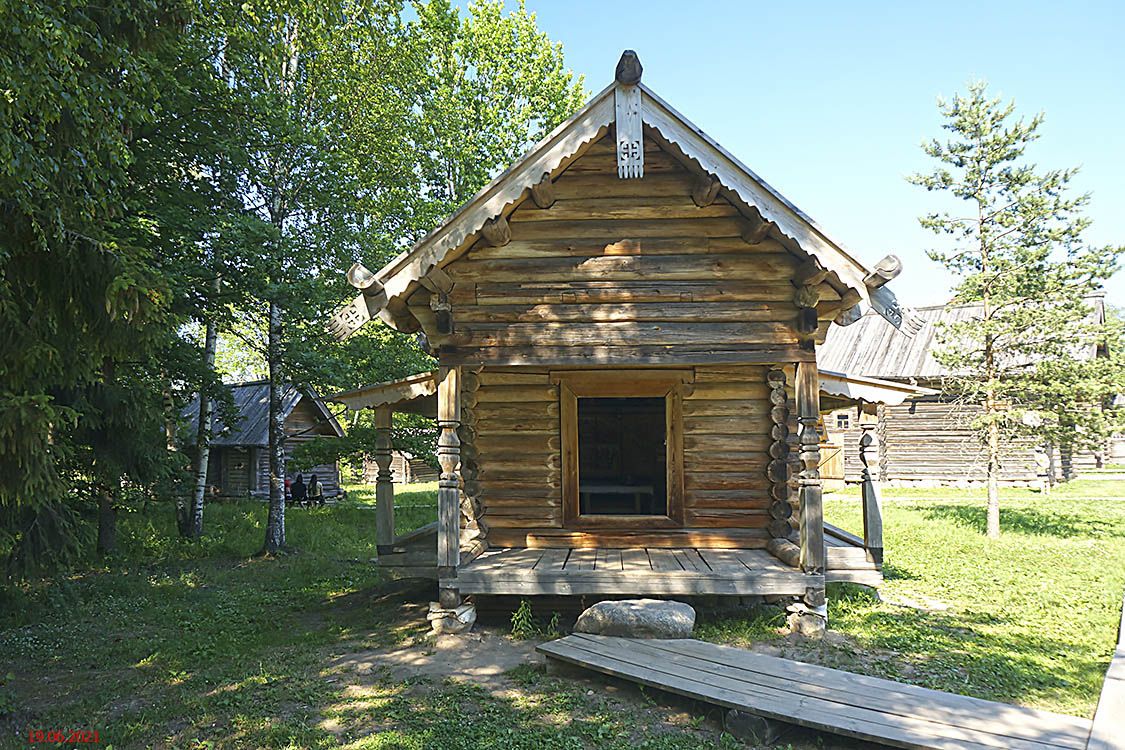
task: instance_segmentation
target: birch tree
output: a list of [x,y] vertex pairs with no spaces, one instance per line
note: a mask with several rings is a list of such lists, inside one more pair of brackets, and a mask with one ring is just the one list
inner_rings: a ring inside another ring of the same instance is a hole
[[[985,83],[972,83],[965,94],[938,103],[948,136],[923,143],[924,152],[938,163],[931,172],[911,176],[910,182],[945,196],[952,209],[922,216],[921,225],[947,240],[944,247],[928,251],[929,257],[947,267],[957,278],[952,303],[976,303],[980,312],[971,319],[945,326],[939,333],[938,359],[950,372],[949,387],[962,397],[982,407],[972,426],[980,434],[986,458],[987,533],[992,539],[1000,536],[999,480],[1003,441],[1037,427],[1046,406],[1037,399],[1057,377],[1056,363],[1066,362],[1072,371],[1084,369],[1078,355],[1104,338],[1105,330],[1091,320],[1089,298],[1115,270],[1121,247],[1089,247],[1081,237],[1091,221],[1081,214],[1090,196],[1072,194],[1069,186],[1077,169],[1040,170],[1027,159],[1027,150],[1040,136],[1043,114],[1026,119],[1015,115],[1015,104],[989,97]],[[1074,389],[1069,389],[1066,404],[1075,404]]]

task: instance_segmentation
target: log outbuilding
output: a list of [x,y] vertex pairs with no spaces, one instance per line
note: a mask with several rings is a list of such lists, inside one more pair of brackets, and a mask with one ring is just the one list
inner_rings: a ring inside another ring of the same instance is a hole
[[[390,491],[390,414],[393,409],[433,410],[440,430],[437,453],[441,466],[435,548],[441,606],[452,612],[471,594],[781,595],[799,598],[812,617],[824,617],[827,550],[818,470],[821,381],[816,353],[831,325],[853,323],[869,308],[909,333],[911,323],[886,285],[901,269],[894,255],[865,266],[784,197],[639,82],[639,62],[627,51],[619,78],[424,239],[375,273],[356,265],[348,275],[361,294],[332,321],[341,338],[375,317],[400,331],[423,334],[440,367],[410,382],[376,385],[334,397],[354,408],[375,408],[388,440],[380,449]],[[380,555],[413,554],[418,565],[431,564],[387,532],[386,520],[394,507],[382,494]],[[858,553],[870,566],[876,565],[860,542]],[[852,385],[879,389],[878,380]]]

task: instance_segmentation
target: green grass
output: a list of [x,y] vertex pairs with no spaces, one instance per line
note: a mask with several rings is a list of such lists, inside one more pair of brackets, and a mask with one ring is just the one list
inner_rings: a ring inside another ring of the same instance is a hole
[[[832,586],[829,595],[830,628],[846,638],[830,639],[818,647],[788,647],[794,656],[932,688],[1081,715],[1092,715],[1115,640],[1125,582],[1125,483],[1077,481],[1054,490],[1049,498],[1025,490],[1005,490],[1001,504],[1002,538],[994,542],[984,538],[984,500],[955,489],[884,489],[885,565],[884,603],[858,587]],[[745,620],[723,620],[705,625],[704,636],[722,642],[747,642],[777,637],[758,617]],[[854,492],[826,496],[826,519],[851,531],[862,534],[861,507]]]
[[[406,644],[425,650],[425,605],[435,594],[427,584],[388,581],[374,566],[374,517],[366,489],[353,487],[347,504],[288,511],[289,554],[270,559],[252,557],[263,541],[266,506],[250,502],[210,505],[206,512],[206,539],[195,545],[175,539],[171,510],[167,506],[125,516],[120,523],[120,555],[61,579],[0,589],[0,747],[27,747],[28,729],[97,729],[104,747],[352,748],[648,748],[655,750],[721,747],[718,737],[643,719],[600,691],[588,697],[586,686],[558,681],[526,668],[515,676],[522,688],[517,695],[494,695],[478,687],[420,679],[404,683],[378,671],[366,676],[333,665],[341,655]],[[433,490],[413,490],[397,495],[405,507],[397,513],[398,529],[405,532],[433,518]]]
[[[726,738],[649,716],[646,709],[573,681],[555,680],[532,667],[511,674],[519,690],[493,693],[477,687],[418,679],[405,683],[379,671],[362,677],[333,665],[341,655],[406,644],[425,650],[425,604],[434,595],[428,586],[388,581],[369,562],[374,555],[374,520],[369,489],[353,487],[347,502],[333,507],[290,510],[288,536],[294,552],[272,560],[251,557],[262,542],[265,507],[259,503],[217,504],[207,507],[207,538],[196,545],[175,539],[170,509],[158,506],[122,519],[120,555],[57,580],[0,590],[0,747],[25,747],[29,728],[99,729],[104,744],[122,747],[403,748],[721,748]],[[776,636],[780,617],[775,609],[754,617],[703,619],[698,632],[708,639],[730,643],[767,642],[785,655],[950,691],[1084,715],[1091,714],[1111,652],[1125,578],[1125,504],[1119,482],[1071,484],[1045,498],[1029,492],[1007,492],[1003,504],[1004,537],[997,543],[983,538],[983,503],[958,491],[886,492],[887,578],[883,603],[857,587],[833,587],[830,597],[831,637],[813,645]],[[433,519],[433,489],[399,493],[398,528],[404,532]],[[859,502],[840,493],[825,500],[828,520],[859,531]]]

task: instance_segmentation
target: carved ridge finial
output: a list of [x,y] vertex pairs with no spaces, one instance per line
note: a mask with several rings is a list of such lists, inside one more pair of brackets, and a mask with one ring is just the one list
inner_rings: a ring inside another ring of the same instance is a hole
[[617,82],[623,85],[637,85],[641,80],[643,69],[635,50],[625,50],[622,54],[617,64],[615,74],[615,78]]

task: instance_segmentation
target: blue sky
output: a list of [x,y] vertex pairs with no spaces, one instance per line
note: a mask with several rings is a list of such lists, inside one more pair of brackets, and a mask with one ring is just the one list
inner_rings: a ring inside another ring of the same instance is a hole
[[[1074,189],[1094,194],[1087,213],[1095,222],[1086,236],[1090,243],[1125,245],[1125,2],[843,2],[801,3],[526,0],[543,30],[564,46],[569,67],[584,75],[592,93],[608,84],[622,49],[638,51],[648,85],[822,225],[826,231],[868,264],[893,251],[904,260],[905,270],[893,286],[906,305],[941,304],[948,295],[949,277],[923,254],[939,240],[918,227],[917,216],[940,207],[934,196],[905,182],[904,176],[929,166],[919,146],[924,138],[941,135],[936,99],[963,89],[970,79],[987,79],[994,94],[1015,99],[1019,113],[1046,112],[1047,119],[1029,157],[1043,168],[1082,166]],[[1125,271],[1108,284],[1108,301],[1125,306]]]

